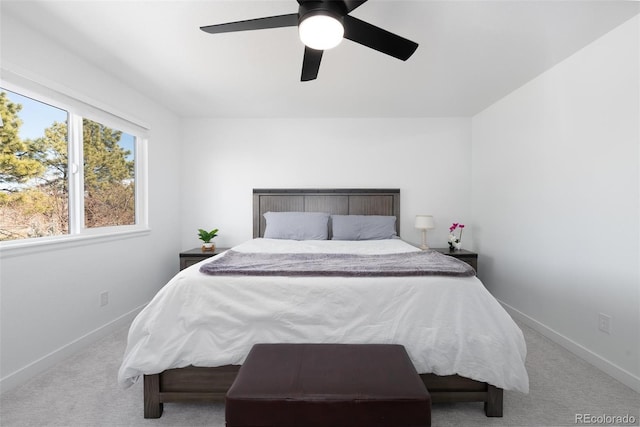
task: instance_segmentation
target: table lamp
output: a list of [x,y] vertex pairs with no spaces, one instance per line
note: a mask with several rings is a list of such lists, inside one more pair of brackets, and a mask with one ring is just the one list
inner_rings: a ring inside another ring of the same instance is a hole
[[424,250],[430,249],[429,248],[426,243],[426,234],[427,230],[435,228],[433,217],[430,215],[416,215],[415,222],[415,228],[422,230],[422,244],[420,248]]

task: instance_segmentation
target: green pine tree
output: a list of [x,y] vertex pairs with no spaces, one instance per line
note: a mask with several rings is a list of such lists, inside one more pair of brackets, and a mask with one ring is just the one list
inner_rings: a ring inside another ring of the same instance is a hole
[[8,98],[6,92],[0,92],[0,114],[3,124],[0,128],[0,186],[1,194],[6,198],[7,193],[15,191],[21,187],[15,184],[24,184],[30,179],[42,176],[46,169],[38,157],[38,151],[31,141],[24,141],[19,138],[19,130],[22,122],[17,115],[23,106],[11,102]]

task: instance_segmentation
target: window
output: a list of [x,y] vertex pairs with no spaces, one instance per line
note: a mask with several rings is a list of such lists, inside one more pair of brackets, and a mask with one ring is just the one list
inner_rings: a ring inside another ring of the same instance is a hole
[[144,161],[144,130],[123,119],[77,101],[70,102],[61,95],[61,103],[18,89],[0,87],[0,226],[0,241],[41,241],[59,236],[94,235],[146,228],[146,197]]
[[9,91],[1,91],[0,96],[0,115],[2,116],[0,166],[0,240],[12,240],[64,234],[68,234],[67,136],[68,112]]
[[82,122],[83,138],[84,179],[84,227],[89,228],[135,224],[135,163],[134,136],[105,126],[100,123],[84,118]]

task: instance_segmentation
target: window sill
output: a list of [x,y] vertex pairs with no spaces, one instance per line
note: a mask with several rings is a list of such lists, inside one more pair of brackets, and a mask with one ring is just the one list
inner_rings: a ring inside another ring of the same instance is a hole
[[92,230],[86,233],[74,235],[69,235],[0,242],[0,259],[5,258],[27,255],[40,252],[55,250],[59,250],[83,246],[105,242],[145,236],[150,234],[150,228],[146,227],[116,231],[108,230]]

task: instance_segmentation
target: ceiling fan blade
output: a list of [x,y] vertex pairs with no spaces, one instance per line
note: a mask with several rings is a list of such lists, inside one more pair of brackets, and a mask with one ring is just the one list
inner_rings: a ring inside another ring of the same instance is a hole
[[348,39],[373,49],[402,60],[406,60],[414,53],[418,46],[418,44],[414,42],[380,28],[348,15],[343,17],[344,27],[344,38]]
[[346,7],[347,13],[349,13],[366,2],[368,0],[345,0],[344,2]]
[[319,69],[321,60],[323,54],[323,50],[316,50],[305,46],[302,70],[301,77],[301,81],[308,81],[316,79],[318,74]]
[[241,31],[267,29],[294,26],[298,26],[298,13],[282,15],[253,19],[206,26],[200,27],[201,30],[211,34],[221,33]]

